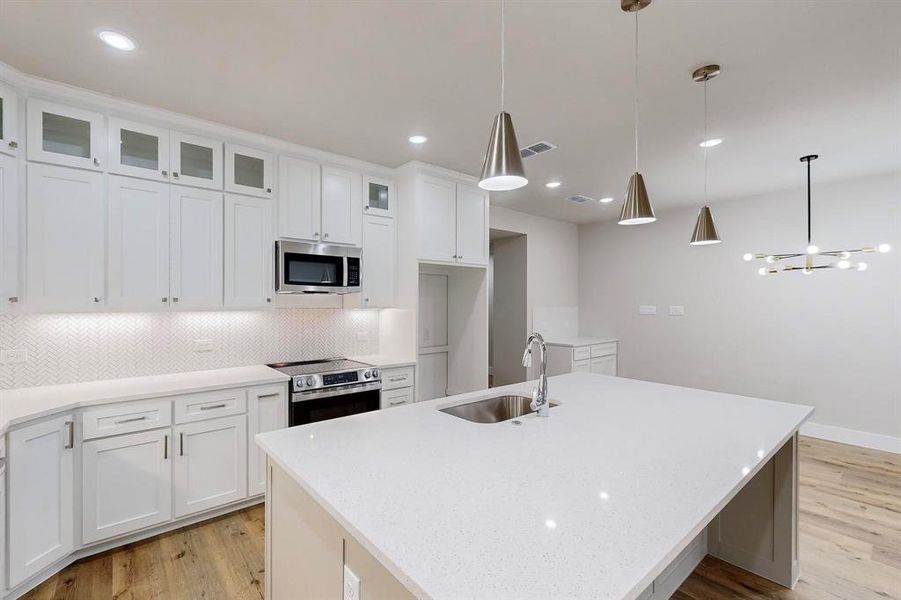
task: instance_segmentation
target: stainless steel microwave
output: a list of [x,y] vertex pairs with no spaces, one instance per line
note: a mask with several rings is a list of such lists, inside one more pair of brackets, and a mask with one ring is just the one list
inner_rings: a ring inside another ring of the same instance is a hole
[[336,245],[278,240],[276,244],[276,293],[320,293],[343,294],[359,292],[361,283],[361,249]]

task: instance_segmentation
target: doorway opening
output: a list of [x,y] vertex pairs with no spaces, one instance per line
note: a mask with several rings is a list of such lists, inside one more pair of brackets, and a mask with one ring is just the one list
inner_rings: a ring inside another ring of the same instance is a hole
[[522,382],[527,379],[526,370],[522,367],[521,360],[527,332],[527,236],[524,234],[496,229],[490,229],[489,240],[489,306],[488,331],[489,383],[490,387]]

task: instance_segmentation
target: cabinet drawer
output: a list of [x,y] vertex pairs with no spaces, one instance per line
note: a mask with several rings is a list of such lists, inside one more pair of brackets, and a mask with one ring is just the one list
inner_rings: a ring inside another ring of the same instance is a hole
[[573,363],[571,372],[575,373],[579,372],[584,373],[590,373],[591,361],[586,360]]
[[590,347],[590,354],[592,358],[616,354],[617,351],[616,342],[609,342],[607,343],[597,344]]
[[386,391],[383,390],[381,394],[381,403],[380,408],[385,409],[408,404],[412,404],[414,401],[412,387]]
[[82,416],[83,439],[91,439],[141,431],[170,426],[172,419],[171,402],[167,400],[153,400],[155,401],[126,403],[105,406],[85,411]]
[[579,347],[573,348],[573,361],[579,361],[589,359],[591,356],[591,347],[587,346]]
[[174,401],[175,424],[185,423],[245,413],[246,408],[246,389],[230,389],[199,393],[177,397]]
[[382,370],[382,390],[389,390],[413,386],[414,382],[414,367],[407,367]]

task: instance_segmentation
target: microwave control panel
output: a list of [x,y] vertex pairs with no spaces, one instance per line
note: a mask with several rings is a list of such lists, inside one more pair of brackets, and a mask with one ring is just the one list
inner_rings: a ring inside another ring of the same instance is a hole
[[360,259],[355,257],[347,257],[347,287],[360,287]]

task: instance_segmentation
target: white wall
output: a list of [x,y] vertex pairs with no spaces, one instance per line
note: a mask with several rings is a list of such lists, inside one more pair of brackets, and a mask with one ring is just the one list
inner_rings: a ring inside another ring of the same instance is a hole
[[524,381],[526,373],[521,364],[521,359],[527,328],[527,254],[528,236],[517,235],[498,239],[492,241],[493,253],[494,299],[496,303],[492,322],[494,338],[492,363],[495,387]]
[[[813,241],[825,249],[890,243],[894,249],[889,254],[864,255],[870,267],[866,272],[825,271],[808,276],[796,273],[759,277],[756,264],[742,261],[744,252],[801,252],[806,246],[805,191],[801,189],[715,204],[712,210],[723,244],[692,248],[688,244],[698,209],[663,212],[655,224],[627,228],[611,222],[580,226],[581,277],[580,312],[582,334],[614,334],[620,338],[619,371],[622,376],[813,405],[815,423],[892,436],[901,436],[901,172],[837,184],[813,186]],[[657,304],[657,316],[638,316],[638,304]],[[685,305],[685,317],[666,316],[670,304]]]

